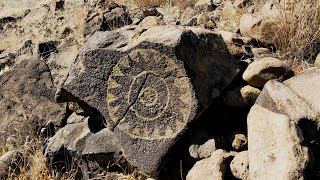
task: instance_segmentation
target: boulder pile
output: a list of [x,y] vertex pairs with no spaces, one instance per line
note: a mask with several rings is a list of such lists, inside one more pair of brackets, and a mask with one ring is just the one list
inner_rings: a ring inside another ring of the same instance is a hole
[[[75,2],[53,0],[49,2],[39,1],[39,6],[9,14],[0,13],[0,36],[4,43],[0,42],[0,178],[24,176],[23,165],[35,164],[35,160],[28,156],[37,152],[27,147],[37,139],[41,148],[40,153],[44,158],[45,165],[60,173],[72,172],[72,168],[76,167],[75,179],[124,179],[125,174],[132,174],[137,179],[185,179],[189,180],[208,179],[252,179],[319,179],[320,161],[320,133],[319,129],[320,115],[320,72],[319,65],[320,50],[315,48],[314,64],[307,68],[292,66],[292,60],[282,58],[275,45],[275,32],[282,17],[281,6],[272,2],[257,2],[253,0],[200,0],[186,7],[176,4],[153,7],[134,5],[105,0],[94,0]],[[7,2],[1,6],[14,9],[15,4]],[[13,32],[20,32],[15,40]]]

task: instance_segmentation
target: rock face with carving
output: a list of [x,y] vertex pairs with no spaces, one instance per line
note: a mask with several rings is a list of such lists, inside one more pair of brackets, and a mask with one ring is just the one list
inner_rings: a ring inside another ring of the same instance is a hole
[[141,30],[131,27],[109,32],[98,32],[90,38],[86,44],[82,47],[74,65],[70,70],[68,77],[62,86],[58,99],[70,101],[65,94],[70,94],[100,111],[106,121],[108,128],[114,131],[124,151],[125,157],[131,164],[148,172],[153,172],[157,171],[164,157],[185,130],[189,122],[193,120],[210,105],[215,97],[219,96],[220,91],[230,83],[238,72],[238,64],[229,53],[220,35],[200,28],[189,28],[177,26],[159,26],[146,30]]

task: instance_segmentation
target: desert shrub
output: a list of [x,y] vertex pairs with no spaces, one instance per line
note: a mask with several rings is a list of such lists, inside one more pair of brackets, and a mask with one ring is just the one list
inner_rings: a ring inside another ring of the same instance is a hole
[[316,0],[291,0],[289,1],[283,1],[276,3],[276,7],[279,9],[280,15],[280,19],[275,20],[277,25],[274,41],[275,46],[282,58],[289,59],[291,60],[293,66],[307,66],[312,63],[312,62],[320,51],[320,1]]
[[[34,180],[40,180],[44,179],[47,180],[51,179],[56,180],[56,179],[63,180],[75,179],[77,172],[77,168],[72,168],[67,172],[63,174],[55,170],[52,166],[48,161],[48,160],[43,153],[44,151],[44,144],[42,144],[40,140],[36,139],[31,140],[27,142],[21,147],[19,151],[22,157],[21,158],[23,161],[19,163],[17,169],[11,169],[8,175],[8,179],[21,180],[33,179]],[[19,172],[18,174],[15,172]]]

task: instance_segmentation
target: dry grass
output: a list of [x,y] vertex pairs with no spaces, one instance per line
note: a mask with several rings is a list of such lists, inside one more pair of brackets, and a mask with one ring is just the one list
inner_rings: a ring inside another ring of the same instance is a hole
[[[26,140],[25,144],[19,148],[20,156],[16,158],[13,162],[14,163],[12,167],[16,167],[16,169],[10,169],[7,179],[14,180],[71,180],[81,178],[76,175],[82,172],[78,172],[78,167],[75,162],[71,162],[71,168],[66,172],[62,173],[56,170],[48,160],[43,153],[45,149],[44,144],[38,139],[34,139],[30,141]],[[106,178],[115,178],[121,180],[144,180],[151,176],[147,175],[149,174],[144,173],[133,167],[129,165],[125,167],[116,164],[123,172],[112,172],[108,173],[108,169],[104,169],[107,167],[100,167],[104,174],[106,174]],[[0,148],[0,156],[8,151],[12,150],[11,144],[4,147]]]
[[[46,157],[43,155],[44,149],[43,145],[40,142],[40,140],[33,140],[29,142],[28,142],[22,147],[20,151],[22,155],[21,159],[23,159],[23,163],[18,164],[19,169],[17,170],[12,170],[9,174],[9,179],[18,180],[30,180],[28,179],[36,180],[57,180],[55,179],[66,180],[75,179],[75,178],[77,171],[74,169],[66,173],[62,174],[61,173],[56,171],[52,168],[50,168],[49,164]],[[19,174],[14,173],[19,171]]]
[[[0,49],[9,50],[17,50],[21,46],[24,41],[28,40],[32,40],[32,44],[38,44],[39,42],[43,42],[53,40],[60,40],[64,39],[67,43],[71,42],[71,45],[82,45],[85,41],[82,31],[83,20],[85,19],[86,14],[84,3],[79,0],[72,1],[67,1],[65,4],[65,11],[58,11],[54,13],[50,12],[50,11],[43,15],[41,13],[31,17],[26,17],[21,20],[19,20],[15,23],[10,23],[5,25],[5,29],[0,34]],[[33,10],[41,7],[51,1],[49,0],[41,0],[37,1],[29,0],[16,1],[8,0],[0,0],[0,16],[10,16],[14,14],[22,15],[25,11],[27,9]],[[73,33],[71,33],[69,37],[65,38],[62,37],[62,33],[65,27],[71,28]]]
[[221,12],[221,18],[219,23],[217,23],[218,29],[231,32],[234,32],[239,26],[242,15],[246,13],[246,10],[244,9],[238,9],[234,8],[232,4],[227,4],[223,9]]
[[195,4],[196,0],[113,0],[117,3],[123,4],[129,6],[147,7],[162,7],[160,6],[170,7],[177,6],[181,8],[184,8],[193,6]]
[[279,10],[280,14],[280,19],[275,19],[278,27],[275,33],[274,43],[276,48],[283,57],[283,58],[291,60],[293,66],[306,66],[310,65],[320,51],[320,1],[316,0],[302,0],[298,1],[292,0],[288,1],[286,5],[278,3],[276,6]]
[[164,4],[165,2],[166,4],[166,0],[133,0],[134,3],[139,6],[144,6],[157,7]]

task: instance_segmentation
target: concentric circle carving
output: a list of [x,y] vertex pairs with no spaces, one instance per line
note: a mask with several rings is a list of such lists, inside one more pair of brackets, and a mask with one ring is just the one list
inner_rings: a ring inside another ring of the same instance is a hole
[[179,62],[156,50],[150,49],[135,49],[126,56],[121,59],[113,68],[108,80],[107,95],[107,99],[108,110],[110,118],[117,127],[130,136],[147,139],[155,139],[172,137],[179,133],[184,128],[193,112],[193,108],[192,104],[193,96],[191,85],[183,66]]

